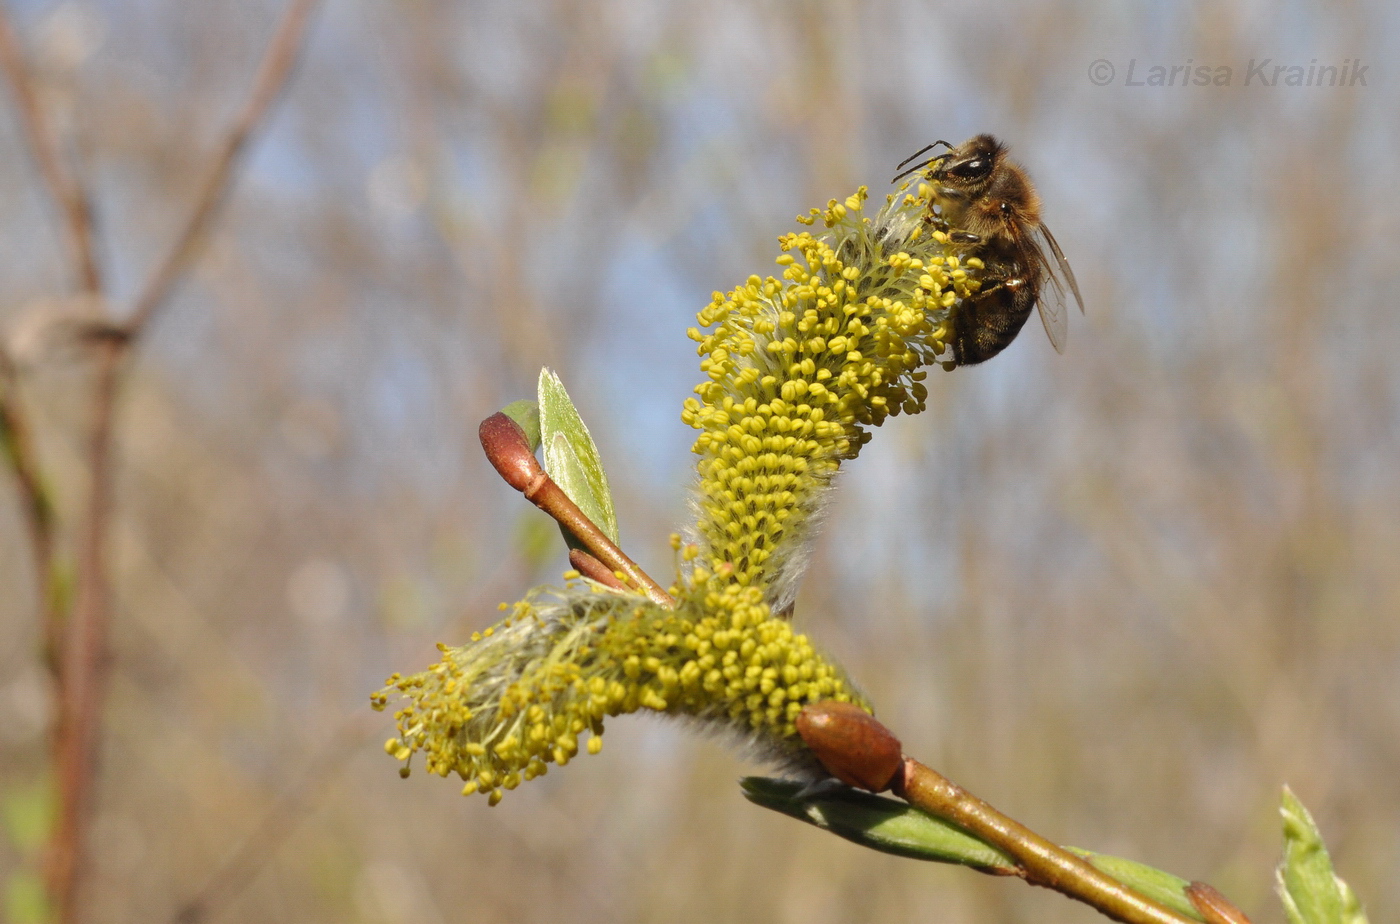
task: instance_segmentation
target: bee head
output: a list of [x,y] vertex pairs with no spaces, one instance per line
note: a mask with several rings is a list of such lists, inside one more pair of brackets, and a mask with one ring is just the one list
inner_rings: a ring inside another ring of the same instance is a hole
[[983,134],[973,137],[944,156],[929,176],[937,183],[935,198],[946,220],[955,227],[994,242],[997,247],[1018,246],[1029,230],[1039,224],[1039,199],[1028,177],[1022,168],[1008,158],[1005,146],[992,136]]
[[941,184],[949,193],[965,201],[979,198],[986,193],[1006,155],[1005,147],[991,135],[984,134],[976,136],[954,149],[944,156],[932,174],[932,179]]

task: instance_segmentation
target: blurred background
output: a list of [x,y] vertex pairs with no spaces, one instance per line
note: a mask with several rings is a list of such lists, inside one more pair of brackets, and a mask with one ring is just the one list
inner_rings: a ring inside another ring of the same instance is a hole
[[[640,716],[612,720],[603,751],[519,789],[494,810],[435,776],[400,779],[382,749],[392,717],[369,712],[368,696],[391,671],[415,671],[566,566],[556,529],[484,465],[474,433],[483,416],[533,391],[541,364],[558,369],[605,454],[628,551],[657,576],[671,573],[667,535],[685,521],[692,437],[678,410],[700,375],[687,329],[712,292],[768,272],[794,216],[867,183],[878,198],[898,161],[930,141],[996,133],[1038,181],[1046,218],[1076,270],[1088,309],[1058,357],[1035,322],[995,363],[931,376],[928,412],[890,421],[848,471],[798,604],[798,623],[850,670],[912,753],[1047,836],[1213,882],[1262,922],[1283,919],[1272,893],[1279,787],[1288,782],[1319,819],[1338,866],[1378,921],[1400,918],[1400,755],[1400,217],[1400,8],[1388,3],[772,2],[594,0],[328,0],[317,13],[300,68],[252,149],[206,251],[142,343],[118,427],[121,462],[112,532],[113,640],[89,874],[81,888],[87,921],[268,922],[1094,922],[1098,915],[1041,889],[871,853],[746,803],[734,781],[756,767],[683,727]],[[96,203],[100,252],[118,316],[176,232],[283,10],[280,3],[7,0],[45,108]],[[66,537],[86,490],[83,445],[93,361],[44,335],[75,307],[62,227],[6,93],[0,121],[0,332],[15,358]],[[22,511],[8,470],[0,482],[0,863],[16,921],[39,862],[53,706]],[[1260,63],[1367,68],[1350,87],[1244,84]],[[1226,86],[1129,86],[1173,65],[1230,69]]]

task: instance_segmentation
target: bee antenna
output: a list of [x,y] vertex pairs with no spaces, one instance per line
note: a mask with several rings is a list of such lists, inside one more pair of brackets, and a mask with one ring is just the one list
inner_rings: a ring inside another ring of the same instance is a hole
[[[891,183],[897,183],[902,179],[915,173],[948,156],[947,153],[929,158],[902,171],[892,179]],[[940,145],[944,146],[951,152],[954,148],[948,141],[940,140],[926,146],[897,165],[897,170],[904,167]]]
[[915,153],[898,164],[896,168],[898,170],[924,154],[940,145],[946,146],[950,151],[953,147],[950,143],[942,140],[938,140],[926,146]]
[[939,160],[940,158],[937,157],[929,159],[910,167],[897,175],[891,180],[892,184],[897,182],[906,177],[916,173]]

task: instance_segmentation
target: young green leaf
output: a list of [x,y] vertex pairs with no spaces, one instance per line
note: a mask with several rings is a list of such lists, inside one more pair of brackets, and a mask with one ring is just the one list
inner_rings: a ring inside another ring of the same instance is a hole
[[826,789],[804,794],[802,784],[793,781],[759,777],[747,777],[740,781],[743,793],[751,802],[803,821],[869,848],[909,858],[964,865],[989,871],[1010,871],[1016,867],[1010,858],[959,828],[915,809],[903,802],[870,794],[847,787]]
[[1189,882],[1171,874],[1132,860],[1097,853],[1072,847],[1067,847],[1073,852],[1082,856],[1097,868],[1140,894],[1185,916],[1198,920],[1202,917],[1185,894]]
[[[608,483],[597,447],[558,377],[548,367],[541,370],[538,388],[540,431],[545,470],[591,521],[615,543],[619,542],[615,511]],[[572,536],[565,536],[573,546]]]
[[1290,924],[1367,924],[1365,914],[1351,888],[1334,873],[1331,861],[1318,829],[1310,814],[1288,787],[1284,787],[1280,808],[1283,821],[1285,841],[1284,855],[1277,869],[1277,888]]
[[501,412],[515,422],[521,428],[530,447],[532,452],[538,450],[541,444],[541,435],[540,412],[538,403],[527,399],[523,399],[511,403],[502,408]]

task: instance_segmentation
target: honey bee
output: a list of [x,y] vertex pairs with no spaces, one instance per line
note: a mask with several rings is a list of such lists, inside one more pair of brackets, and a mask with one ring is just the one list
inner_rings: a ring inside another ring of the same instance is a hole
[[[1068,328],[1065,294],[1067,288],[1082,313],[1084,309],[1077,282],[1063,253],[1040,216],[1040,199],[1024,169],[1007,157],[1005,146],[991,135],[981,134],[956,147],[940,139],[898,165],[897,170],[942,145],[948,152],[925,160],[895,176],[895,181],[923,170],[934,189],[928,218],[947,229],[950,241],[969,247],[969,255],[983,260],[982,288],[954,310],[950,340],[956,365],[983,363],[1007,347],[1021,330],[1033,306],[1037,306],[1045,329],[1057,353],[1065,350]],[[1050,284],[1049,298],[1041,297],[1047,276]]]

